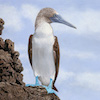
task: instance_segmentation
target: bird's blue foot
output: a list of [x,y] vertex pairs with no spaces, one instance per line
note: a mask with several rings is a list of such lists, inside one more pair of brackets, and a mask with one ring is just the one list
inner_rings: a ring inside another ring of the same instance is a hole
[[38,76],[36,76],[36,83],[34,84],[26,84],[26,86],[31,86],[35,87],[36,86],[40,86],[39,82],[38,81]]
[[45,87],[48,93],[49,95],[49,93],[53,93],[57,95],[55,91],[56,90],[54,90],[50,87],[44,86],[43,85],[44,89]]
[[47,90],[48,94],[51,93],[55,93],[53,94],[57,95],[55,90],[52,89],[52,79],[50,79],[50,83],[49,86],[47,86],[41,85]]

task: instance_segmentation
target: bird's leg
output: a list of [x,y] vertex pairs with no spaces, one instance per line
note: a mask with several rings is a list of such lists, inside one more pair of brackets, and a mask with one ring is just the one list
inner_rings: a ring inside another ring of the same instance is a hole
[[36,79],[35,84],[26,84],[26,86],[40,86],[38,79],[38,76],[36,76],[35,79],[35,81]]
[[36,79],[35,86],[40,86],[38,79],[38,76],[36,76]]
[[55,90],[52,89],[52,85],[53,81],[54,80],[50,79],[50,82],[48,86],[42,86],[45,87],[48,93],[53,93],[57,95],[55,91]]
[[48,88],[52,88],[52,79],[50,79],[50,84],[49,82]]

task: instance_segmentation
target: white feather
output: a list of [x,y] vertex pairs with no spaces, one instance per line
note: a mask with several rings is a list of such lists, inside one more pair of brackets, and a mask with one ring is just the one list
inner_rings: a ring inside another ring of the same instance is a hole
[[39,78],[39,79],[43,85],[49,85],[50,81],[50,79],[51,77],[54,81],[55,73],[55,64],[54,60],[53,51],[54,38],[52,28],[49,23],[44,22],[40,24],[37,28],[33,37],[32,42],[32,63],[33,69],[35,76],[38,76]]

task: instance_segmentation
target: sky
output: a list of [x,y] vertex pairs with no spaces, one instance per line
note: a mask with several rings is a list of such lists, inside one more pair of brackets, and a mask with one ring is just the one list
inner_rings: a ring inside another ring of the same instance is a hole
[[27,50],[28,50],[28,39],[30,35],[34,33],[34,27],[35,19],[38,13],[41,9],[46,7],[50,7],[56,10],[63,18],[78,28],[74,29],[62,24],[54,23],[51,24],[53,28],[54,33],[58,38],[59,43],[60,47],[60,65],[59,74],[57,80],[55,84],[58,90],[59,90],[58,95],[59,96],[61,100],[100,100],[100,0],[0,0],[0,18],[3,18],[5,22],[3,33],[1,37],[4,39],[11,39],[14,43],[15,41],[15,50],[20,52],[20,58],[25,71],[21,72],[24,74],[24,79],[23,81],[27,84],[34,84],[35,82],[35,78],[31,67],[29,62]]

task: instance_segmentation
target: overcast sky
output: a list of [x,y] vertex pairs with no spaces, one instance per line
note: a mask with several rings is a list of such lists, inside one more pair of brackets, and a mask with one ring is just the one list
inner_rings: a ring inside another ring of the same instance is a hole
[[2,37],[5,39],[11,39],[14,43],[15,41],[15,50],[18,50],[20,53],[20,58],[24,68],[23,75],[24,73],[24,82],[26,83],[33,84],[35,83],[34,78],[35,80],[28,58],[27,48],[28,46],[28,39],[30,35],[34,33],[34,22],[37,15],[40,10],[41,9],[45,7],[50,7],[55,9],[63,18],[77,27],[77,30],[74,29],[66,26],[62,24],[56,24],[58,23],[52,24],[52,25],[54,32],[54,36],[55,34],[58,38],[59,43],[60,47],[60,68],[58,78],[56,82],[56,87],[57,87],[59,91],[58,95],[61,99],[62,100],[100,100],[100,0],[15,0],[0,0],[0,18],[4,18],[5,24]]

